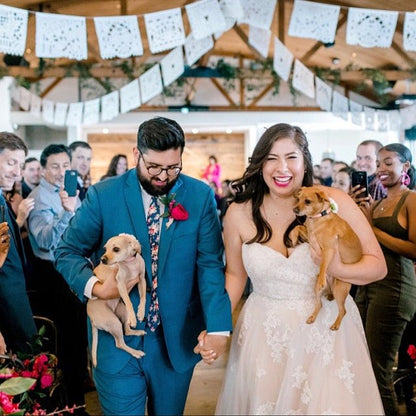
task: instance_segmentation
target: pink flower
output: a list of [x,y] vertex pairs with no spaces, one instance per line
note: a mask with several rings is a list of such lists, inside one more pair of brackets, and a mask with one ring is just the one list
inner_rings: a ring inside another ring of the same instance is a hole
[[174,220],[179,221],[183,221],[189,219],[189,214],[185,209],[182,204],[178,203],[175,199],[175,195],[174,193],[164,197],[160,197],[161,202],[166,206],[165,212],[160,216],[163,218],[168,218],[166,225],[167,230]]
[[54,378],[50,373],[46,373],[42,375],[40,379],[41,387],[43,389],[47,388],[51,386],[54,380]]
[[12,401],[11,397],[4,393],[5,392],[0,392],[0,410],[6,414],[10,414],[15,413],[20,410],[18,404],[14,404]]

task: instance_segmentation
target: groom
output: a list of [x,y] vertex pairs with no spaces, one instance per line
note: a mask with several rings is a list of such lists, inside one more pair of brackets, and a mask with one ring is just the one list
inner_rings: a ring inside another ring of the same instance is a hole
[[[126,336],[126,343],[133,348],[143,350],[146,355],[140,360],[117,348],[111,335],[100,330],[98,345],[98,365],[93,374],[103,412],[109,415],[144,415],[146,400],[148,415],[178,415],[183,413],[193,369],[200,357],[192,352],[199,336],[204,339],[204,347],[216,351],[217,356],[225,350],[227,338],[224,334],[232,328],[230,302],[224,287],[221,231],[212,190],[202,182],[182,174],[182,155],[185,143],[183,130],[175,121],[161,117],[145,121],[139,127],[137,145],[133,151],[136,167],[122,176],[111,178],[90,187],[85,200],[68,227],[56,252],[56,268],[65,278],[74,292],[84,301],[92,297],[106,299],[119,297],[115,282],[109,279],[102,285],[93,275],[89,257],[96,263],[103,253],[103,246],[109,238],[122,233],[134,234],[141,243],[147,274],[147,290],[146,319],[136,327],[147,331],[144,337]],[[133,304],[137,309],[138,293],[135,287],[130,293]]]

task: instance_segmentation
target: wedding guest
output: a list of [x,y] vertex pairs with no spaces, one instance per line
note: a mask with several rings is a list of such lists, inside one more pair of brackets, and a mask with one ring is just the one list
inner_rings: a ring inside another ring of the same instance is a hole
[[221,167],[218,163],[217,159],[214,155],[210,155],[209,158],[209,163],[204,169],[201,176],[203,180],[204,179],[209,183],[213,182],[216,186],[219,191],[221,190]]
[[[125,174],[105,180],[91,186],[84,201],[65,232],[55,253],[57,268],[64,276],[73,290],[82,301],[95,296],[102,299],[119,298],[116,280],[108,279],[102,284],[92,273],[93,266],[88,259],[99,259],[109,238],[122,233],[134,234],[139,240],[146,265],[148,290],[145,321],[137,323],[136,329],[146,330],[147,335],[126,337],[125,341],[130,347],[144,351],[146,355],[139,359],[116,347],[112,335],[99,330],[97,365],[93,372],[101,406],[105,415],[144,415],[146,407],[148,415],[179,415],[183,413],[190,382],[195,364],[200,360],[199,352],[204,348],[215,350],[217,357],[226,350],[228,332],[231,328],[231,312],[229,299],[224,287],[221,231],[213,192],[208,185],[181,173],[185,139],[183,129],[173,120],[158,116],[139,125],[137,140],[133,153],[136,167]],[[136,283],[129,295],[136,310],[138,305],[139,296]],[[203,333],[203,345],[199,345],[197,337]]]
[[[368,192],[373,201],[384,198],[386,196],[387,192],[382,183],[379,179],[376,173],[377,169],[377,154],[383,145],[382,143],[376,140],[364,140],[358,145],[356,153],[356,170],[367,172],[368,188]],[[350,195],[355,201],[362,190],[358,184],[356,187],[351,190]]]
[[[347,415],[382,414],[383,410],[369,356],[361,320],[356,306],[350,296],[346,300],[347,313],[338,331],[332,331],[330,327],[338,313],[336,303],[323,298],[323,307],[314,323],[307,325],[306,320],[313,310],[315,302],[315,284],[321,258],[319,246],[313,241],[292,247],[288,234],[299,222],[293,210],[296,200],[295,196],[300,187],[312,185],[312,165],[306,137],[300,128],[282,123],[271,127],[264,132],[254,150],[243,177],[235,182],[237,193],[225,216],[224,223],[224,237],[226,253],[226,287],[234,311],[242,295],[249,274],[254,288],[241,310],[233,336],[225,378],[216,411],[218,415],[248,414],[343,414]],[[339,206],[339,215],[355,228],[365,253],[358,263],[342,264],[338,252],[329,266],[328,274],[352,283],[362,284],[381,279],[385,275],[386,268],[380,248],[365,218],[350,197],[337,189],[321,187]],[[202,352],[205,361],[210,362],[214,358],[208,350]]]
[[388,269],[387,276],[383,280],[359,287],[355,298],[363,320],[373,366],[381,395],[386,415],[398,415],[399,411],[393,383],[393,368],[404,330],[416,313],[416,279],[413,261],[416,257],[416,192],[412,191],[415,185],[415,170],[412,164],[412,154],[407,147],[399,143],[392,143],[380,148],[377,154],[377,178],[387,193],[386,197],[375,202],[371,207],[369,203],[359,205],[366,214],[374,233],[382,248]]
[[21,194],[23,198],[26,198],[33,189],[39,184],[41,177],[41,166],[39,161],[34,157],[30,157],[25,160],[24,167],[22,171],[22,183],[21,187],[22,189]]
[[339,189],[349,194],[351,190],[351,173],[355,170],[349,167],[345,167],[347,168],[342,168],[335,173],[334,176],[333,182],[331,186],[335,188]]
[[69,147],[71,151],[71,169],[76,170],[78,174],[78,178],[77,188],[79,191],[78,197],[82,202],[84,200],[87,190],[91,183],[90,169],[91,165],[92,155],[92,149],[90,145],[86,142],[82,141],[75,141],[70,144]]
[[26,274],[26,262],[19,228],[11,211],[2,195],[6,191],[10,191],[16,181],[20,181],[21,173],[28,150],[26,144],[17,135],[7,132],[0,132],[0,211],[1,215],[0,222],[0,263],[4,263],[0,266],[0,332],[2,336],[0,342],[0,353],[29,351],[29,344],[37,332],[25,286]]
[[42,170],[42,178],[39,185],[28,195],[34,199],[35,206],[28,216],[29,236],[34,255],[35,292],[32,298],[32,306],[36,313],[49,318],[53,320],[57,328],[58,359],[63,372],[63,382],[67,395],[67,402],[69,406],[85,404],[84,392],[83,388],[86,374],[87,362],[86,350],[87,346],[86,313],[85,307],[72,292],[60,273],[54,267],[55,252],[63,234],[75,212],[81,204],[77,196],[70,197],[64,189],[64,182],[65,172],[71,168],[71,150],[63,144],[50,144],[42,152],[40,159]]
[[128,167],[127,156],[123,154],[118,154],[114,156],[113,156],[108,167],[106,174],[102,176],[100,180],[102,180],[110,177],[117,176],[124,174],[128,169]]

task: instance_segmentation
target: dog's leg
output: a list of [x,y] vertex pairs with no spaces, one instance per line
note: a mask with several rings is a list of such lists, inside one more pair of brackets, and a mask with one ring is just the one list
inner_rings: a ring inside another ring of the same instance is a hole
[[146,335],[146,331],[142,330],[140,330],[132,329],[128,323],[128,313],[125,305],[121,302],[120,301],[116,308],[115,312],[118,317],[123,324],[124,330],[124,334],[127,336],[133,335],[137,336],[141,336]]
[[321,291],[317,292],[316,290],[315,307],[313,313],[310,315],[306,321],[307,324],[310,324],[314,322],[321,308],[322,308]]
[[[116,347],[125,351],[137,358],[142,358],[145,354],[143,351],[134,349],[125,344],[124,338],[123,335],[123,328],[121,322],[117,319],[118,325],[116,326],[112,326],[111,330],[109,331],[113,336],[115,340]],[[144,331],[136,331],[139,332],[146,332]]]
[[125,284],[126,279],[125,278],[125,272],[123,268],[119,267],[116,277],[118,290],[123,301],[126,306],[128,313],[127,324],[131,327],[136,327],[137,323],[136,315],[135,315],[133,306],[128,293],[127,288]]
[[91,357],[93,366],[96,367],[97,365],[97,357],[98,337],[98,330],[96,326],[92,324],[92,334],[91,353]]
[[351,287],[350,283],[334,278],[333,287],[333,295],[336,300],[338,308],[338,315],[333,325],[329,328],[332,330],[338,330],[341,324],[341,322],[346,313],[345,302]]
[[145,315],[146,295],[146,281],[144,272],[142,273],[141,273],[139,277],[138,288],[140,298],[140,302],[138,307],[137,316],[138,319],[141,323],[143,320]]

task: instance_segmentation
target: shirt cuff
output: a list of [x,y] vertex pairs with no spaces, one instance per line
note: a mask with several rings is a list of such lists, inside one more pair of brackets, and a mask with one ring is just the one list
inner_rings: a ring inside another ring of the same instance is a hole
[[88,298],[89,299],[97,299],[97,297],[92,295],[92,290],[95,283],[99,281],[99,280],[94,274],[88,281],[85,287],[84,292],[84,296]]
[[218,335],[225,336],[229,337],[230,335],[230,331],[218,331],[214,332],[208,332],[207,335]]

